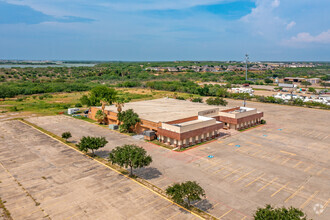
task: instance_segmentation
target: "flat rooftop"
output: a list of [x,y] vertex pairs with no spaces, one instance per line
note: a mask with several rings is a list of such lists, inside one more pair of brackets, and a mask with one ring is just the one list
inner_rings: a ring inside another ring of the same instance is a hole
[[[139,115],[141,119],[143,119],[155,122],[167,122],[184,118],[195,116],[197,116],[199,111],[202,111],[217,108],[221,110],[227,109],[229,108],[223,107],[213,106],[202,103],[195,103],[190,101],[180,100],[169,98],[162,98],[158,99],[142,101],[126,103],[124,104],[123,111],[128,109],[132,109]],[[109,110],[117,113],[117,109],[114,104],[110,106],[106,106],[104,110]]]

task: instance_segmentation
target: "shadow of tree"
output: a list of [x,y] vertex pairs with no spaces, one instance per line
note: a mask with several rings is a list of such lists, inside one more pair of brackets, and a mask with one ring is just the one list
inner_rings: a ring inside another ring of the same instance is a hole
[[104,158],[108,158],[110,151],[108,150],[99,150],[95,151],[95,154],[100,157]]
[[206,211],[213,208],[213,205],[206,199],[204,199],[198,202],[198,201],[192,203],[194,206],[204,211]]
[[141,178],[148,180],[160,177],[162,174],[157,168],[151,167],[145,167],[147,168],[143,168],[135,169],[133,172],[133,173]]

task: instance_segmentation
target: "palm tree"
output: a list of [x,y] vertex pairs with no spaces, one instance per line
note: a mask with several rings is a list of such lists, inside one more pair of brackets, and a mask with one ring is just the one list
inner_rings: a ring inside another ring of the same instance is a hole
[[108,105],[108,103],[105,99],[101,99],[103,100],[100,100],[100,102],[102,105],[102,112],[104,112],[104,110],[107,103]]
[[[115,101],[115,105],[117,108],[117,112],[120,113],[122,112],[122,108],[124,107],[125,100],[123,99],[118,99]],[[120,123],[120,122],[118,119],[117,122],[118,126]]]
[[115,105],[117,108],[118,113],[120,113],[122,111],[122,107],[124,107],[125,100],[123,99],[118,99],[115,101]]
[[105,120],[107,116],[106,115],[103,111],[99,110],[98,110],[95,115],[95,117],[100,124],[102,124]]

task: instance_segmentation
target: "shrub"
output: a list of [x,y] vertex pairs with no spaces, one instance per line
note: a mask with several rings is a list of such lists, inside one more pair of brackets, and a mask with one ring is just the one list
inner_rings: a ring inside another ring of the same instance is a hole
[[193,102],[203,103],[203,102],[202,98],[198,97],[197,98],[193,98],[192,101]]
[[266,124],[266,120],[263,119],[259,122],[262,124]]
[[185,98],[180,96],[179,96],[177,97],[176,98],[176,99],[181,100],[185,100]]
[[81,103],[77,103],[76,105],[75,103],[75,107],[82,107],[82,104]]
[[215,98],[208,98],[206,101],[207,104],[210,105],[220,105],[225,106],[229,103],[227,101],[222,98],[217,97]]
[[70,132],[65,132],[63,133],[62,134],[62,138],[66,140],[67,142],[67,139],[71,138],[72,136]]

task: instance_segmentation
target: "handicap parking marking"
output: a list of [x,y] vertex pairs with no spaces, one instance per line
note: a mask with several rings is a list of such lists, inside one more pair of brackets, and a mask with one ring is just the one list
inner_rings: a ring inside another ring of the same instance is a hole
[[264,135],[262,136],[267,137],[269,135]]
[[212,158],[211,159],[215,157],[212,155],[208,155],[208,158]]
[[242,146],[240,145],[235,145],[235,147],[239,148],[240,147]]

